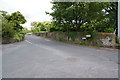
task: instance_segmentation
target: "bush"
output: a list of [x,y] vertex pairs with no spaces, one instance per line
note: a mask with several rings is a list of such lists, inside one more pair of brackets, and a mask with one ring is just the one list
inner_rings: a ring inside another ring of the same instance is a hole
[[80,42],[81,45],[88,45],[88,42]]
[[62,31],[60,29],[52,28],[50,28],[50,32]]
[[23,29],[23,30],[18,33],[26,35],[24,34],[28,33],[31,33],[31,31],[26,28]]
[[114,28],[107,28],[106,27],[105,32],[109,33],[113,33],[114,32]]
[[98,32],[95,31],[90,33],[91,37],[91,40],[94,40],[96,37]]
[[71,32],[67,35],[74,41],[77,36],[77,32]]
[[116,37],[116,43],[119,44],[120,44],[120,38],[118,37]]
[[20,41],[24,40],[24,34],[18,33],[17,32],[14,36],[14,39],[18,40],[16,41]]
[[14,26],[14,24],[9,22],[8,21],[3,19],[4,21],[2,23],[2,38],[7,38],[8,39],[13,37],[15,33]]
[[64,39],[59,37],[58,41],[59,40],[60,41],[64,41]]

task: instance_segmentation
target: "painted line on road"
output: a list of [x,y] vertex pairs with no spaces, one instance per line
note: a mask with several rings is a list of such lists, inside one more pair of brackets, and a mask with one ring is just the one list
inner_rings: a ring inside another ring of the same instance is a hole
[[46,41],[50,41],[52,40],[46,39],[44,40]]
[[100,50],[95,50],[98,51],[102,51]]
[[37,47],[43,48],[48,50],[53,51],[54,54],[61,56],[64,58],[65,58],[72,57],[67,55],[66,55],[62,53],[63,52],[50,47],[42,45],[42,47],[41,47],[37,44],[35,44],[27,40],[24,40],[27,42]]
[[31,42],[27,40],[24,40],[27,42],[37,47],[41,47],[40,46]]
[[31,41],[25,40],[27,42],[31,44],[34,44],[30,42]]

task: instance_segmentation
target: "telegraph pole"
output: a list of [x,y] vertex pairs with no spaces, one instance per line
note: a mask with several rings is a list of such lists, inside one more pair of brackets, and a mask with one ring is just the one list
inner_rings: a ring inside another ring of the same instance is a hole
[[118,36],[120,39],[120,0],[118,0]]

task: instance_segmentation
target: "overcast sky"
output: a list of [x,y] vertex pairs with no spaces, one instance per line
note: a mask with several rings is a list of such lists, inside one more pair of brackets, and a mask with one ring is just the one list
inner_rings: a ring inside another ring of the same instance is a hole
[[18,11],[20,11],[25,17],[27,21],[23,26],[28,27],[26,28],[30,28],[30,23],[33,21],[41,21],[39,22],[44,21],[50,21],[51,19],[51,17],[50,16],[45,14],[45,11],[49,12],[53,11],[51,10],[52,4],[49,2],[52,0],[0,0],[0,10],[3,10],[9,12],[7,13],[12,13]]

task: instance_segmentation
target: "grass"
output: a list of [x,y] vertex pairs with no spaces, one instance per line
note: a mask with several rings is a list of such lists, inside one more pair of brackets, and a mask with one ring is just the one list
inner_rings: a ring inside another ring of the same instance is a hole
[[86,42],[80,42],[81,45],[88,45],[90,43]]

